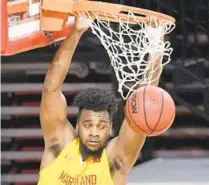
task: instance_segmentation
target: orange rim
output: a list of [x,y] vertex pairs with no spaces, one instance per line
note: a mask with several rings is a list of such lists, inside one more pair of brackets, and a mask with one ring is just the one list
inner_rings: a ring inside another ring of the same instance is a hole
[[[167,21],[165,20],[175,23],[175,18],[172,17],[165,14],[149,10],[139,8],[135,7],[117,4],[111,3],[92,1],[75,1],[63,0],[59,1],[55,0],[43,0],[42,8],[43,10],[54,11],[58,12],[67,13],[77,16],[79,12],[85,12],[86,16],[90,15],[89,16],[94,19],[95,17],[94,13],[96,13],[101,20],[107,20],[115,22],[119,22],[116,20],[119,19],[123,22],[125,22],[129,21],[129,23],[133,23],[142,22],[146,23],[149,21],[149,17],[154,15],[155,16],[160,20]],[[135,14],[135,20],[130,20],[130,17],[126,14],[130,11]]]

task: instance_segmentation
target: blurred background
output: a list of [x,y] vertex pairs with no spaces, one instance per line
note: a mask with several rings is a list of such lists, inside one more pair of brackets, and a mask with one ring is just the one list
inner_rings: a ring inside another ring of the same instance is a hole
[[[174,50],[171,63],[165,66],[160,82],[160,86],[169,92],[175,101],[176,105],[176,117],[172,128],[162,135],[157,137],[148,138],[140,156],[135,164],[137,165],[154,158],[177,158],[181,157],[192,158],[202,158],[209,157],[209,51],[209,0],[203,0],[119,0],[108,1],[111,2],[134,6],[162,12],[175,17],[177,22],[175,30],[165,38],[170,41]],[[41,96],[42,86],[49,64],[60,44],[60,42],[50,46],[15,55],[14,56],[2,57],[1,70],[1,77],[2,81],[1,90],[1,143],[2,149],[1,156],[2,184],[12,185],[35,184],[39,170],[40,161],[44,147],[42,134],[40,129],[39,108]],[[114,137],[118,134],[123,117],[123,105],[125,103],[117,92],[117,82],[107,54],[97,38],[89,30],[85,33],[80,42],[77,49],[68,75],[63,86],[63,91],[67,99],[68,105],[68,117],[71,123],[75,126],[76,120],[77,108],[72,104],[74,96],[80,91],[89,87],[94,87],[106,89],[113,89],[118,98],[121,102],[114,120]]]

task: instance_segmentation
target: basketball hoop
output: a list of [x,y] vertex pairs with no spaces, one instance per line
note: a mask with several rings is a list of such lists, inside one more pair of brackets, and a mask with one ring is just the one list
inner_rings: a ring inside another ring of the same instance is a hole
[[[62,0],[58,1],[54,0],[43,0],[42,9],[43,15],[42,19],[43,25],[42,25],[45,30],[58,29],[62,28],[60,21],[60,17],[65,17],[70,15],[79,16],[88,19],[92,31],[100,40],[105,49],[106,49],[111,61],[111,65],[113,66],[119,85],[118,90],[124,99],[127,99],[131,92],[135,90],[140,85],[149,85],[159,77],[153,78],[153,75],[156,70],[160,70],[162,73],[162,67],[166,64],[170,62],[170,56],[172,52],[169,41],[164,42],[161,39],[164,35],[169,34],[175,27],[175,20],[173,17],[157,12],[134,7],[110,3],[91,1],[76,1]],[[152,63],[159,57],[163,57],[165,59],[163,63],[157,67],[153,67]],[[155,28],[148,25],[150,17],[154,17]],[[55,18],[59,19],[59,23],[56,28],[55,22]],[[59,12],[59,18],[55,16],[55,12]],[[113,23],[117,23],[117,27],[114,27]],[[123,93],[128,90],[127,94]],[[94,18],[94,22],[90,21]],[[149,75],[147,75],[147,71],[149,71]],[[47,14],[47,17],[43,16]],[[149,54],[149,60],[147,59]]]

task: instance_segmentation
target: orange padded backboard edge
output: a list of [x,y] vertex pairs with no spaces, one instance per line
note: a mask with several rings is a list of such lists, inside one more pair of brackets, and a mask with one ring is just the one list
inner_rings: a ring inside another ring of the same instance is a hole
[[1,55],[6,56],[12,55],[27,51],[38,48],[47,46],[57,41],[65,39],[69,32],[74,22],[74,18],[70,16],[65,27],[60,31],[47,33],[41,30],[40,17],[40,4],[39,0],[17,0],[8,2],[7,0],[1,0]]

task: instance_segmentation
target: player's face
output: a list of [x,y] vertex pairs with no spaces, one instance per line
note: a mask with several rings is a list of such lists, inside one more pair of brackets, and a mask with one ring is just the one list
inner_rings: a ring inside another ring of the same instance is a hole
[[96,152],[97,151],[103,149],[106,144],[107,140],[109,139],[111,127],[110,117],[109,116],[108,111],[104,111],[96,112],[89,110],[83,110],[80,117],[78,125],[78,131],[79,137],[81,141],[82,145],[92,152]]

